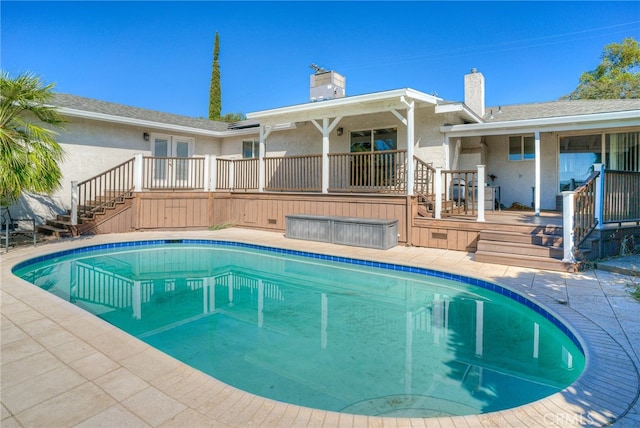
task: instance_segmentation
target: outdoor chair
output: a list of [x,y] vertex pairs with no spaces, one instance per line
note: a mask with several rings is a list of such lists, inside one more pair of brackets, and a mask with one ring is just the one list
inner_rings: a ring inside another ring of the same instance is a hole
[[35,221],[33,218],[14,218],[12,217],[8,207],[0,207],[0,237],[2,242],[0,245],[4,246],[7,252],[11,242],[15,243],[17,242],[15,238],[22,236],[32,238],[34,247],[36,246],[37,236]]

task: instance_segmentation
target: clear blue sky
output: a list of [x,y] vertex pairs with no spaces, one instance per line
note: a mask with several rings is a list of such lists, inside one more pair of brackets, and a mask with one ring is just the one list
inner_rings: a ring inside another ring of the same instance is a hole
[[554,100],[576,88],[581,73],[596,68],[604,46],[630,36],[640,41],[640,2],[233,2],[58,2],[1,1],[1,68],[13,75],[28,70],[40,75],[45,82],[56,82],[55,91],[194,117],[207,117],[214,34],[219,31],[223,113],[248,112],[308,102],[310,63],[338,71],[347,77],[347,95],[353,95],[408,87],[455,101],[463,100],[463,75],[475,67],[485,75],[487,105],[503,105]]

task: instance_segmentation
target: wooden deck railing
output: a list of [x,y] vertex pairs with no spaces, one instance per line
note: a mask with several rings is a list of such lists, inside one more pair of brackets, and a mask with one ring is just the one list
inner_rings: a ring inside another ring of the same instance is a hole
[[142,185],[143,189],[166,190],[204,190],[204,163],[205,159],[201,157],[180,158],[176,157],[143,157],[143,178]]
[[406,193],[406,150],[395,150],[395,151],[329,154],[329,190],[336,192],[369,192]]
[[234,164],[234,160],[228,159],[216,159],[216,189],[219,190],[229,190],[229,191],[233,189],[231,178],[232,177],[231,172]]
[[233,190],[257,190],[259,187],[259,160],[255,158],[251,158],[249,159],[242,159],[234,160],[234,182]]
[[442,170],[443,196],[445,201],[453,205],[449,207],[445,207],[446,211],[457,214],[466,214],[475,215],[477,208],[478,191],[477,184],[477,170]]
[[102,210],[107,207],[113,207],[116,203],[124,200],[124,198],[132,192],[134,187],[134,158],[131,159],[87,180],[81,182],[77,184],[78,200],[78,216],[90,216],[94,213]]
[[576,249],[597,226],[596,199],[596,178],[600,175],[600,171],[595,171],[585,182],[582,186],[578,187],[575,191],[574,198],[574,246]]
[[270,191],[287,191],[318,192],[322,190],[322,155],[318,155],[271,157],[265,158],[265,190]]
[[635,172],[611,170],[606,170],[604,176],[603,223],[610,223],[635,222],[640,222],[640,172]]

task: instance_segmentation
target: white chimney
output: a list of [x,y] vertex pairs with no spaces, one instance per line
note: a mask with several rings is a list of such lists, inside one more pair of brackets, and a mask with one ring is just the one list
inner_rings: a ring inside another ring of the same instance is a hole
[[483,74],[477,71],[474,67],[469,74],[464,75],[464,101],[467,106],[479,116],[483,118],[485,114],[485,83]]
[[315,69],[317,73],[310,75],[310,101],[314,102],[344,97],[345,93],[346,81],[345,77],[334,71],[326,70],[312,64],[311,67]]

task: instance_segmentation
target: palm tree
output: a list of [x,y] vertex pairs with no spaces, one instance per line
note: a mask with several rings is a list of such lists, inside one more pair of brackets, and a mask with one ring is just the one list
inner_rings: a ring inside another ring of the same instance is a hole
[[57,134],[51,127],[61,129],[65,121],[55,108],[47,104],[53,97],[53,84],[46,85],[33,73],[24,73],[12,79],[8,73],[2,72],[0,76],[0,206],[7,206],[18,199],[24,191],[36,193],[50,193],[59,187],[62,176],[58,163],[63,160],[64,152],[54,138]]

